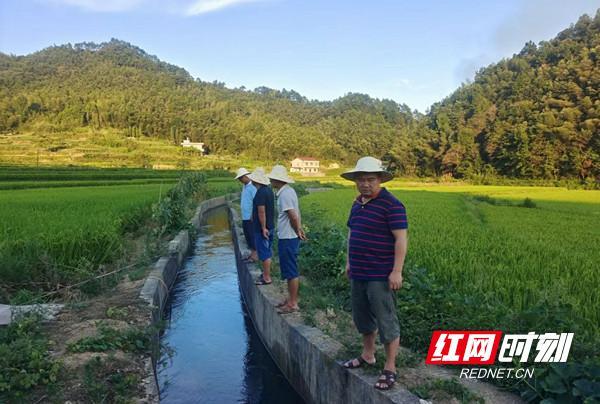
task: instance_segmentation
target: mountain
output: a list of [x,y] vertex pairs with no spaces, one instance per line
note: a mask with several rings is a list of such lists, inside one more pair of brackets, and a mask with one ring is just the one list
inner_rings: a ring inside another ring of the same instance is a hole
[[393,170],[405,175],[448,175],[475,180],[499,177],[546,179],[574,179],[591,184],[600,182],[600,10],[593,19],[587,15],[549,41],[526,44],[520,53],[480,70],[472,82],[464,84],[447,98],[433,105],[426,115],[411,111],[407,105],[353,93],[330,102],[311,101],[292,90],[274,90],[266,87],[229,89],[219,82],[208,83],[194,78],[183,69],[166,63],[130,44],[115,39],[103,44],[86,43],[51,47],[27,56],[0,55],[0,131],[8,133],[27,130],[61,132],[81,127],[117,129],[128,135],[167,138],[177,144],[186,136],[205,143],[211,152],[282,161],[298,155],[307,155],[350,163],[359,156],[368,154],[383,158]]
[[408,107],[388,100],[379,101],[362,94],[350,94],[333,102],[310,102],[295,91],[279,91],[263,87],[251,91],[226,89],[222,83],[209,83],[194,79],[183,69],[163,62],[128,43],[114,39],[109,42],[100,44],[87,43],[51,47],[27,56],[11,56],[0,54],[0,87],[4,89],[0,95],[0,131],[6,132],[34,128],[40,131],[62,131],[84,126],[98,129],[108,127],[121,129],[130,136],[146,136],[167,138],[178,144],[183,137],[189,136],[191,140],[205,142],[212,153],[226,153],[275,160],[289,159],[297,155],[312,155],[333,160],[351,160],[364,153],[383,155],[399,136],[406,136],[415,117]]

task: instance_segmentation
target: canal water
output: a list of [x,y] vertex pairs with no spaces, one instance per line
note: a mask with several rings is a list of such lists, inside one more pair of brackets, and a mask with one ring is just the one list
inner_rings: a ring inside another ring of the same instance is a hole
[[224,208],[210,212],[196,242],[193,255],[189,257],[179,274],[171,293],[165,313],[167,326],[160,340],[167,349],[160,350],[162,356],[157,366],[161,403],[272,403],[299,404],[303,402],[276,366],[258,337],[240,294],[234,253],[227,213]]

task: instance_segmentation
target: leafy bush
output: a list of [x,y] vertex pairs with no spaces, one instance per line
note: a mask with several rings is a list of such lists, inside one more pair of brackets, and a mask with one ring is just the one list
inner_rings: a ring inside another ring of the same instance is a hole
[[347,281],[345,273],[346,245],[347,233],[341,231],[339,227],[331,223],[321,221],[317,219],[320,215],[324,215],[324,211],[314,209],[304,214],[303,219],[303,224],[308,240],[303,246],[299,258],[299,264],[308,277],[319,282],[327,280],[336,280],[341,279],[345,285]]
[[543,368],[537,368],[535,372],[535,378],[523,386],[520,386],[521,395],[527,402],[536,402],[542,399],[542,404],[575,403],[592,403],[600,401],[600,364],[591,362],[583,364],[575,363],[564,363],[552,364]]
[[295,191],[298,197],[301,197],[307,195],[308,193],[306,185],[302,183],[293,183],[291,184],[290,184]]
[[188,173],[183,175],[175,186],[169,190],[166,196],[153,206],[153,217],[157,222],[160,228],[160,234],[180,229],[187,223],[186,210],[193,202],[194,197],[206,192],[206,178],[205,174],[198,172],[193,173]]
[[69,352],[102,352],[116,350],[120,350],[128,352],[137,352],[141,353],[150,351],[151,347],[151,331],[132,327],[124,330],[120,330],[110,327],[102,323],[98,327],[98,335],[83,338],[68,346]]
[[37,386],[50,384],[56,381],[62,365],[51,358],[48,351],[49,345],[47,339],[42,335],[38,316],[30,315],[12,323],[6,327],[0,329],[0,403],[5,398],[9,400],[22,401],[28,391]]

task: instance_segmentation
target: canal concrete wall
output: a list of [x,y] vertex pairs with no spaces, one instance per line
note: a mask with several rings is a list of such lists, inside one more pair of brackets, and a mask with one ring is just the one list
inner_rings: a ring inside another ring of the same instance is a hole
[[280,315],[275,307],[281,297],[273,286],[256,286],[254,280],[261,272],[257,264],[248,264],[243,261],[241,253],[247,249],[242,244],[243,234],[237,212],[230,207],[229,214],[241,292],[256,329],[263,342],[277,365],[292,385],[307,403],[331,404],[366,403],[421,403],[420,399],[405,389],[397,385],[391,391],[383,392],[373,388],[377,376],[364,374],[361,369],[349,371],[338,362],[344,347],[318,329],[302,324],[301,314]]
[[149,402],[159,402],[159,389],[156,374],[156,364],[160,354],[160,334],[159,330],[165,307],[171,289],[186,258],[192,250],[192,244],[195,234],[203,223],[205,217],[210,210],[221,207],[227,206],[228,201],[237,198],[237,193],[210,199],[200,203],[191,219],[189,228],[181,231],[169,242],[166,255],[159,258],[146,278],[139,297],[148,304],[150,316],[149,321],[150,325],[154,327],[156,331],[153,336],[154,342],[153,352],[146,364],[148,377],[144,380],[144,384]]

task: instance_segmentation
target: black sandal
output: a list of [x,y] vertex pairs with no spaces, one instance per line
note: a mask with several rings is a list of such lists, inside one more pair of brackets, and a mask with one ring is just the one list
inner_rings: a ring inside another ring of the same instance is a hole
[[[349,369],[354,369],[362,367],[364,365],[373,365],[377,362],[375,361],[371,363],[367,361],[361,355],[359,356],[351,359],[343,363],[344,368]],[[358,361],[358,365],[354,365],[354,364],[355,359],[356,360]]]
[[394,385],[395,384],[397,375],[394,372],[387,370],[384,369],[376,382],[374,387],[379,390],[390,390]]
[[255,282],[255,285],[269,285],[273,282],[272,281],[266,282],[263,276],[261,275],[260,275]]

